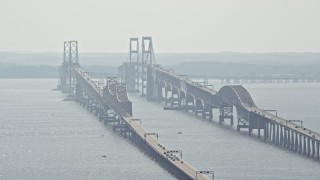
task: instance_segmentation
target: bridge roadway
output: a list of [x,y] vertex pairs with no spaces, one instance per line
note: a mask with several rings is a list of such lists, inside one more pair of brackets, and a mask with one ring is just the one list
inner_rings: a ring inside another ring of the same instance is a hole
[[265,111],[259,108],[255,107],[247,107],[247,110],[256,114],[263,117],[267,118],[272,122],[279,125],[286,127],[286,128],[298,133],[302,134],[310,139],[311,139],[317,142],[320,142],[320,134],[316,132],[309,129],[298,126],[297,125],[297,124],[290,122],[290,121]]
[[141,126],[139,122],[135,121],[135,120],[129,113],[117,111],[117,108],[114,108],[113,105],[106,101],[103,97],[103,89],[78,65],[73,65],[73,73],[79,83],[82,83],[83,88],[87,88],[87,92],[91,94],[95,99],[101,103],[106,105],[113,109],[122,119],[130,129],[132,131],[140,137],[140,139],[145,140],[145,143],[151,148],[160,156],[176,168],[183,172],[185,175],[191,179],[195,179],[204,180],[208,180],[208,177],[202,174],[196,175],[197,170],[185,161],[179,160],[174,161],[167,157],[165,152],[169,151],[162,145],[160,147],[160,142],[153,136],[145,136],[149,132]]
[[223,83],[228,83],[226,84],[235,83],[262,83],[281,82],[290,82],[294,83],[303,82],[320,82],[320,78],[318,77],[311,77],[305,76],[307,77],[291,74],[276,74],[264,75],[253,77],[245,76],[239,77],[233,76],[229,76],[209,75],[196,75],[188,74],[188,77],[205,80],[203,81],[206,82],[210,79],[220,80]]
[[[220,115],[219,122],[224,120],[225,116],[224,111],[224,107],[231,106],[231,112],[228,116],[231,120],[231,126],[233,123],[232,107],[234,106],[237,110],[238,116],[238,124],[237,128],[238,132],[242,128],[249,128],[249,135],[251,135],[252,129],[258,129],[258,136],[260,139],[260,129],[264,129],[264,136],[265,140],[269,140],[273,143],[280,146],[286,147],[317,159],[319,159],[320,134],[316,132],[296,124],[291,121],[277,116],[256,106],[249,93],[246,89],[239,85],[237,86],[223,86],[218,92],[205,86],[187,79],[182,76],[178,76],[171,71],[165,69],[158,65],[148,65],[147,92],[147,97],[149,100],[158,99],[162,99],[162,85],[165,87],[165,91],[170,91],[177,94],[176,103],[171,103],[171,106],[178,104],[182,108],[188,108],[188,96],[193,96],[193,111],[197,116],[197,110],[202,108],[203,117],[207,118],[203,113],[207,113],[211,114],[212,109],[208,110],[204,108],[208,106],[211,108],[220,108]],[[181,98],[185,98],[187,102],[185,104],[181,104]],[[165,97],[166,102],[167,101],[175,98],[171,97]],[[197,101],[201,102],[198,109]],[[155,89],[161,92],[157,94]],[[209,119],[213,118],[211,115]]]

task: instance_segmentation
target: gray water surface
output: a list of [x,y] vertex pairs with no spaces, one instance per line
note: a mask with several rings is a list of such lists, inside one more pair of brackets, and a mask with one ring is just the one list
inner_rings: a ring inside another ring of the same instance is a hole
[[[105,126],[94,116],[77,103],[70,101],[63,101],[66,95],[50,89],[56,87],[57,79],[46,79],[12,80],[0,79],[0,175],[0,179],[160,179],[175,179],[128,140],[113,132],[111,126]],[[183,151],[183,159],[187,161],[200,170],[214,170],[216,179],[320,179],[320,163],[316,161],[286,150],[276,147],[254,137],[249,137],[246,132],[236,132],[235,128],[226,124],[222,126],[218,125],[217,117],[218,111],[214,111],[215,115],[213,121],[204,120],[189,113],[178,111],[163,111],[163,103],[149,102],[135,94],[130,94],[130,98],[133,102],[133,109],[134,117],[142,119],[142,125],[151,132],[159,132],[159,140],[169,149]],[[304,126],[320,132],[319,114],[320,94],[320,83],[303,83],[301,84],[244,84],[250,93],[258,106],[267,109],[277,109],[279,116],[289,119],[304,119]],[[219,88],[217,84],[214,88]],[[179,130],[183,134],[178,134]],[[105,159],[102,155],[106,155]]]
[[138,179],[152,179],[165,180],[176,179],[141,151],[128,140],[113,132],[111,126],[106,127],[94,116],[77,103],[70,101],[62,101],[67,96],[58,91],[50,90],[56,86],[58,80],[52,79],[22,80],[12,79],[8,80],[0,79],[0,101],[1,105],[0,112],[0,179]]

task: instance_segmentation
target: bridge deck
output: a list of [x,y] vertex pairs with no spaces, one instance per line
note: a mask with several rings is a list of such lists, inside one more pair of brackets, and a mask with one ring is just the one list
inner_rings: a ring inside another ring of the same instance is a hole
[[175,74],[171,71],[169,71],[165,69],[160,66],[152,66],[152,68],[154,71],[161,72],[163,74],[165,74],[174,78],[178,80],[186,83],[190,85],[195,87],[199,87],[199,90],[206,91],[204,92],[211,93],[213,95],[214,95],[218,92],[213,89],[207,87],[191,80],[184,78]]
[[320,142],[320,134],[306,128],[301,127],[296,124],[285,119],[274,115],[270,113],[265,111],[258,108],[248,108],[248,110],[266,118],[267,118],[272,122],[276,124],[278,124],[295,132],[297,132],[318,142]]
[[[141,126],[139,122],[135,121],[133,117],[127,113],[123,112],[118,114],[125,121],[126,125],[130,127],[130,129],[140,136],[140,138],[145,139],[145,140],[149,147],[150,147],[161,156],[168,159],[169,162],[177,168],[184,172],[187,175],[192,179],[196,179],[196,169],[186,162],[181,163],[181,161],[174,161],[169,158],[164,154],[167,150],[159,146],[160,142],[152,136],[145,136],[145,134],[149,132]],[[95,83],[95,81],[86,73],[83,70],[80,66],[73,66],[74,70],[77,74],[78,77],[80,77],[89,84],[91,89],[87,90],[90,92],[93,92],[94,96],[99,96],[97,97],[101,99],[99,100],[105,101],[103,98],[103,91],[99,85]],[[202,180],[206,180],[209,178],[208,177],[202,174],[198,174],[197,179]],[[111,108],[113,108],[113,105],[108,103],[109,102],[104,102]]]
[[[248,111],[256,114],[261,117],[266,118],[271,122],[282,126],[293,131],[301,134],[317,142],[320,142],[320,134],[316,132],[309,129],[303,128],[296,125],[296,124],[285,119],[274,115],[261,109],[257,107],[250,107],[244,104],[244,108]],[[160,66],[156,65],[152,66],[153,71],[155,71],[158,73],[165,74],[193,86],[198,89],[199,93],[200,91],[204,91],[211,94],[212,96],[217,94],[218,93],[214,90],[195,82],[181,77],[176,75],[172,72],[165,69]]]

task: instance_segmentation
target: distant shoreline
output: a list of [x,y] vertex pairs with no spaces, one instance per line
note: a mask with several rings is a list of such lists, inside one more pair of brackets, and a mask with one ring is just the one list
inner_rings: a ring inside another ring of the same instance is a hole
[[[320,53],[285,52],[273,53],[248,53],[226,52],[218,53],[156,53],[156,62],[161,65],[169,69],[173,69],[176,74],[200,76],[246,77],[258,77],[277,74],[289,74],[301,77],[312,77],[320,78]],[[47,78],[59,78],[59,67],[62,63],[62,54],[58,53],[0,53],[0,79],[19,79],[36,78],[40,79]],[[126,53],[79,53],[80,63],[87,72],[91,72],[117,74],[118,68],[123,62],[129,61]]]

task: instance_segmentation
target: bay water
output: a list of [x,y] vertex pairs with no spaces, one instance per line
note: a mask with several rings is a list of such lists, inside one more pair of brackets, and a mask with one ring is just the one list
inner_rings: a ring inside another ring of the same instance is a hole
[[[66,94],[51,90],[57,86],[57,79],[0,79],[0,179],[160,179],[176,179],[129,141],[112,130],[112,125],[105,126],[94,115],[78,104],[72,101],[64,101]],[[170,150],[183,150],[183,160],[188,162],[200,170],[214,170],[216,179],[320,179],[320,162],[277,147],[258,139],[254,134],[251,138],[246,131],[237,132],[234,126],[228,125],[228,119],[223,126],[218,124],[218,111],[214,110],[214,118],[212,122],[182,111],[163,111],[163,103],[148,101],[136,94],[130,94],[129,98],[133,103],[133,114],[135,118],[140,118],[144,127],[151,132],[159,133],[159,140]],[[320,83],[274,83],[272,84],[244,84],[258,106],[265,109],[276,109],[279,116],[288,119],[296,119],[303,120],[303,125],[320,133],[320,97]],[[217,91],[224,84],[215,84],[214,86]]]

